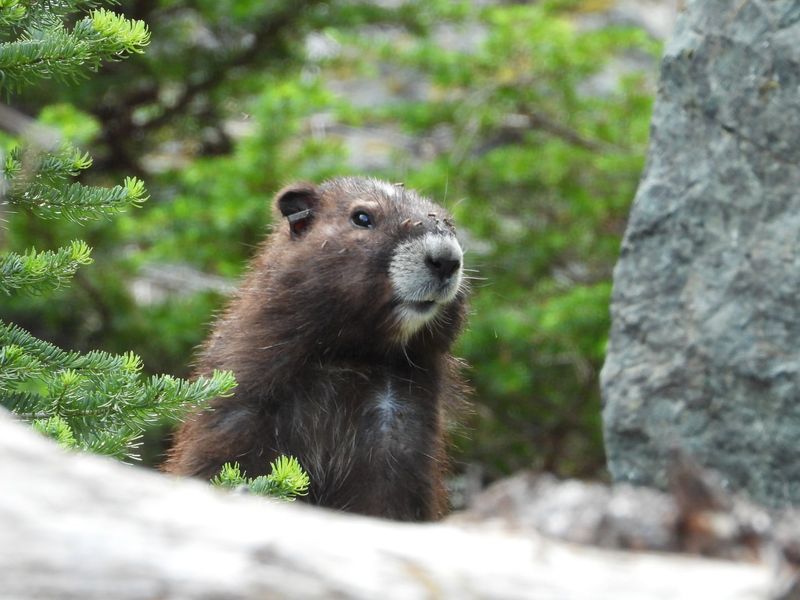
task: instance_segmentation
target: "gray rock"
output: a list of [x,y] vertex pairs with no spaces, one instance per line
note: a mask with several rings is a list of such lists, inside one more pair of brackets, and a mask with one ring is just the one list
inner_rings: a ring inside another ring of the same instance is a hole
[[720,473],[729,489],[746,491],[756,500],[774,506],[800,502],[800,182],[800,0],[688,0],[663,60],[647,167],[637,194],[614,276],[611,340],[602,378],[604,428],[610,470],[615,480],[664,487],[669,453],[676,448]]
[[787,572],[780,585],[800,585],[800,537],[800,512],[788,510],[774,513],[722,490],[714,476],[698,468],[684,459],[677,461],[671,472],[669,494],[647,488],[624,485],[609,486],[602,483],[573,480],[558,480],[552,475],[521,471],[510,478],[498,481],[472,499],[467,509],[447,517],[448,522],[459,524],[476,524],[501,528],[521,534],[539,534],[577,544],[629,550],[686,553],[746,562],[763,561]]

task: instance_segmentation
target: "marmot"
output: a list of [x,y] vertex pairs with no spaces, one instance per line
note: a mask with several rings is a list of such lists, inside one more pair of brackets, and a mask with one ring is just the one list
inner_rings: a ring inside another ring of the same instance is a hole
[[226,462],[237,461],[249,477],[267,473],[269,462],[282,454],[295,456],[310,475],[309,502],[326,507],[403,520],[428,520],[440,517],[447,507],[442,475],[446,460],[444,448],[444,409],[461,403],[465,388],[459,373],[459,361],[448,353],[465,320],[467,287],[462,265],[463,253],[450,216],[439,206],[405,187],[369,178],[349,177],[332,179],[318,186],[302,183],[281,189],[274,200],[275,228],[251,263],[250,271],[225,313],[219,319],[200,353],[198,375],[217,369],[232,370],[239,384],[233,396],[212,401],[212,409],[191,416],[178,431],[164,469],[169,473],[212,478]]

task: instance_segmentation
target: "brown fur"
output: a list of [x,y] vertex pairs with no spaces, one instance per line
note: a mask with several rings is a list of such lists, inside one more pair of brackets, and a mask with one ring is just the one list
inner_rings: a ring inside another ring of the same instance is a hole
[[[401,242],[434,230],[452,235],[451,220],[442,208],[410,191],[365,178],[340,178],[315,187],[307,184],[290,186],[276,196],[276,228],[252,262],[249,273],[229,307],[216,324],[200,355],[198,375],[217,369],[232,369],[239,383],[233,397],[214,400],[211,410],[193,415],[179,430],[164,469],[170,473],[212,478],[225,462],[238,461],[249,477],[267,473],[269,461],[283,454],[294,455],[308,472],[312,483],[307,500],[314,504],[366,514],[406,520],[428,520],[440,517],[446,509],[443,473],[445,462],[444,410],[461,402],[465,390],[449,348],[462,327],[465,314],[465,289],[430,323],[401,344],[391,315],[395,302],[387,270],[394,247]],[[312,209],[307,228],[293,236],[286,218],[287,205],[291,211],[308,206]],[[358,229],[349,221],[352,211],[367,207],[379,223],[371,230]],[[388,395],[390,412],[378,400]]]

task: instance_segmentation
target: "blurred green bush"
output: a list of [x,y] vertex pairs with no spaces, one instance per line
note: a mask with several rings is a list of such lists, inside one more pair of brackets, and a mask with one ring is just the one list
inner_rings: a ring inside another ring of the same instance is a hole
[[[603,476],[597,375],[606,343],[611,272],[643,159],[653,92],[640,65],[654,65],[659,44],[637,29],[578,27],[574,17],[598,2],[568,0],[476,6],[468,2],[420,1],[393,8],[355,2],[188,2],[184,0],[128,0],[119,7],[127,16],[146,20],[152,31],[151,49],[143,58],[105,68],[92,80],[67,90],[41,89],[16,101],[95,156],[92,176],[113,181],[121,172],[144,176],[152,199],[142,211],[106,223],[68,224],[54,232],[22,214],[9,215],[8,245],[19,250],[43,239],[52,248],[78,236],[94,247],[95,265],[54,298],[15,303],[4,300],[0,315],[63,347],[137,352],[150,369],[189,374],[192,353],[224,299],[218,291],[176,294],[145,303],[135,301],[131,285],[146,266],[187,263],[207,273],[236,278],[267,229],[269,196],[286,182],[355,172],[372,146],[352,146],[346,133],[362,129],[387,138],[388,160],[376,162],[369,174],[403,182],[450,206],[463,232],[474,289],[470,324],[457,349],[470,363],[476,408],[457,435],[457,460],[480,465],[487,479],[524,467],[551,470],[563,475]],[[392,95],[386,102],[357,102],[343,93],[365,80],[381,81]],[[309,55],[309,34],[328,50]]]

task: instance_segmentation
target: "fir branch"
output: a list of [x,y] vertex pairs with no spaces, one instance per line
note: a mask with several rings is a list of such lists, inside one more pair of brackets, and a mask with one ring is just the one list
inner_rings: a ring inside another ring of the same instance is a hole
[[27,26],[41,21],[43,17],[49,17],[57,19],[62,19],[66,16],[85,10],[93,8],[102,3],[116,3],[115,0],[25,0],[24,3],[27,9],[27,18],[22,22]]
[[33,173],[36,179],[55,184],[58,181],[77,176],[92,165],[92,160],[88,153],[83,152],[70,144],[64,143],[55,151],[42,153],[28,148],[18,147],[13,148],[6,157],[4,168],[5,177],[10,181],[12,186],[21,187],[25,185],[25,181],[19,179],[25,177],[30,180]]
[[[43,377],[47,373],[50,380],[57,374],[67,372],[78,373],[98,389],[103,388],[109,392],[120,392],[131,379],[138,380],[142,366],[140,358],[132,353],[116,355],[100,351],[93,351],[85,354],[64,351],[46,341],[40,340],[16,325],[0,322],[0,381],[14,372],[13,366],[18,363],[20,370],[28,372],[35,371],[34,377]],[[135,401],[129,404],[129,408],[148,409],[163,404],[174,415],[179,405],[187,405],[186,409],[193,409],[208,399],[229,394],[235,385],[235,379],[229,371],[214,371],[210,377],[201,377],[189,382],[168,375],[154,376],[148,380],[137,382],[141,389]],[[84,398],[82,406],[77,409],[81,413],[92,412],[92,393]],[[108,411],[110,402],[98,401],[97,405]],[[74,381],[70,379],[70,385],[74,385]]]
[[188,410],[195,410],[203,405],[208,399],[230,395],[237,384],[232,372],[215,370],[210,377],[200,377],[192,381],[184,380],[167,375],[153,376],[144,387],[144,393],[137,402],[140,408],[148,409],[152,406],[157,406],[161,416],[175,421]]
[[20,26],[24,21],[28,13],[26,6],[18,0],[0,0],[0,30],[6,30],[13,27]]
[[0,257],[0,292],[8,295],[14,290],[20,290],[27,293],[36,294],[56,289],[67,283],[81,265],[89,265],[92,261],[90,256],[91,250],[84,241],[72,241],[69,247],[61,248],[56,251],[46,251],[38,252],[34,249],[30,249],[23,255],[12,253]]
[[52,438],[63,447],[67,449],[77,448],[78,443],[69,425],[65,420],[58,416],[53,416],[46,419],[37,419],[32,422],[32,427],[39,432]]
[[30,420],[50,417],[47,413],[36,413],[36,407],[40,406],[45,402],[45,398],[40,394],[33,392],[29,392],[10,390],[4,389],[4,386],[0,385],[0,404],[24,420]]
[[[85,376],[98,381],[106,379],[115,373],[130,372],[128,355],[114,355],[100,351],[93,351],[85,354],[64,351],[46,341],[40,340],[16,325],[0,322],[0,359],[3,355],[1,350],[5,349],[7,356],[16,360],[24,360],[31,361],[23,367],[30,372],[31,378],[41,378],[68,369],[79,371]],[[4,367],[0,375],[0,380],[9,373],[13,373],[9,366],[0,362],[0,367]]]
[[[132,458],[137,441],[146,426],[165,417],[173,419],[204,405],[212,398],[229,394],[236,384],[231,372],[218,372],[190,383],[167,375],[147,378],[142,375],[142,362],[135,354],[114,355],[98,351],[86,353],[68,352],[35,337],[17,326],[0,322],[0,403],[64,445],[122,458]],[[63,17],[78,9],[96,5],[95,0],[0,0],[0,35],[5,39],[21,30],[20,38],[0,44],[0,90],[13,91],[41,78],[75,79],[97,69],[103,60],[117,60],[141,51],[149,41],[149,32],[142,21],[129,20],[104,9],[94,10],[69,31],[62,24]],[[108,189],[67,182],[92,164],[89,156],[67,144],[48,152],[14,149],[3,162],[3,201],[43,217],[64,217],[78,221],[114,213],[147,200],[143,182],[129,177],[123,185]],[[74,241],[70,247],[55,251],[14,253],[0,257],[0,292],[19,290],[37,292],[63,285],[80,265],[90,262],[88,245]]]
[[307,494],[310,481],[309,477],[295,457],[287,456],[279,456],[276,460],[270,463],[271,472],[267,475],[254,478],[247,478],[242,472],[238,463],[225,463],[219,474],[211,480],[211,484],[216,487],[232,489],[244,486],[252,494],[292,501],[298,496],[303,496]]
[[93,164],[90,155],[65,142],[53,152],[39,152],[35,150],[16,147],[7,156],[4,163],[4,171],[7,183],[6,201],[10,204],[26,208],[36,215],[44,217],[64,217],[78,221],[115,214],[131,206],[138,206],[147,199],[144,183],[135,178],[126,178],[124,185],[107,188],[85,186],[79,183],[65,184],[65,180],[78,175]]
[[232,463],[225,463],[218,475],[211,479],[211,484],[216,487],[232,489],[243,485],[247,485],[247,479],[242,472],[238,462]]
[[289,456],[279,456],[276,460],[270,463],[271,471],[269,475],[255,478],[249,485],[251,492],[258,495],[265,495],[291,501],[296,497],[306,495],[310,481],[308,476],[296,458]]
[[131,54],[143,52],[143,48],[149,43],[150,33],[142,21],[130,20],[105,9],[91,11],[89,16],[76,23],[72,31],[67,31],[58,19],[50,18],[40,30],[31,26],[20,39],[0,44],[0,90],[17,91],[39,79],[54,78],[64,81],[74,81],[86,75],[86,71],[96,71],[103,61],[119,60]]
[[120,458],[135,458],[133,451],[136,441],[147,426],[161,419],[177,419],[189,411],[202,407],[213,398],[230,394],[236,383],[231,372],[217,372],[190,382],[166,375],[144,378],[141,373],[142,361],[132,353],[117,355],[97,351],[86,354],[67,352],[36,338],[17,326],[0,323],[0,402],[24,419],[43,421],[57,416],[70,427],[79,448]]
[[132,355],[114,355],[100,351],[94,351],[84,354],[76,352],[67,352],[48,342],[38,339],[25,330],[13,324],[4,323],[0,321],[0,347],[17,347],[25,355],[38,361],[42,370],[55,372],[67,369],[71,369],[82,372],[86,376],[99,380],[106,378],[113,373],[136,373],[138,368],[133,362]]
[[123,186],[108,188],[85,186],[77,182],[64,187],[38,181],[26,184],[13,179],[5,199],[11,204],[25,208],[38,216],[45,218],[65,218],[76,221],[82,221],[103,216],[108,216],[119,213],[129,207],[138,207],[148,198],[143,182],[136,178],[127,177]]
[[125,425],[114,428],[104,428],[94,427],[78,439],[78,446],[82,449],[90,452],[123,460],[138,460],[138,455],[133,451],[139,446],[137,442],[142,430]]
[[[26,352],[23,347],[12,343],[0,346],[0,389],[6,388],[11,384],[25,381],[29,376],[29,374],[41,371],[43,367],[41,362],[35,357]],[[22,402],[24,399],[20,397],[19,401]]]
[[131,20],[102,8],[91,12],[89,19],[92,30],[98,33],[100,38],[96,40],[94,49],[98,54],[103,55],[105,60],[117,60],[131,54],[143,54],[145,46],[149,45],[150,33],[145,23],[139,20]]

